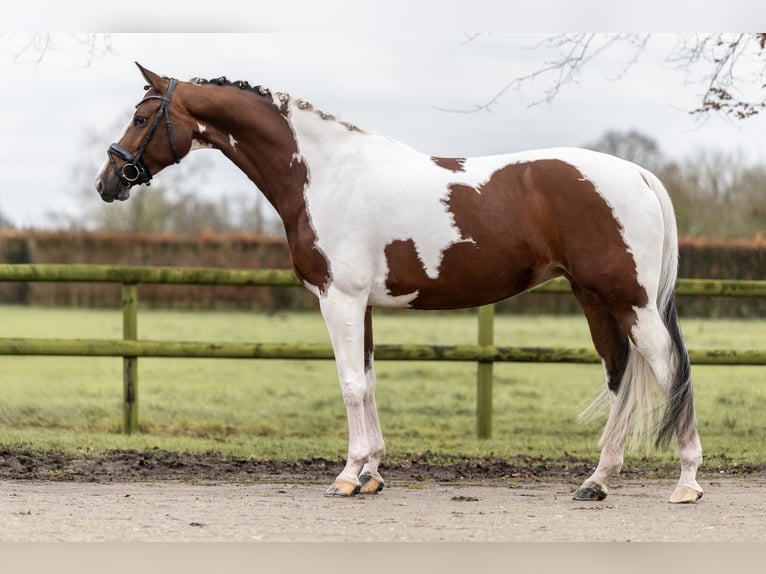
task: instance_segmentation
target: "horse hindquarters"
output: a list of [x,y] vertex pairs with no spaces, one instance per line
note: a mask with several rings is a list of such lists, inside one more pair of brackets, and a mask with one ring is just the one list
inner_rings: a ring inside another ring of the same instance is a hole
[[[702,494],[702,489],[696,481],[696,471],[701,461],[701,446],[696,426],[687,356],[682,341],[673,336],[673,328],[668,328],[656,308],[652,306],[636,310],[636,323],[625,330],[630,332],[631,345],[622,331],[615,331],[617,324],[602,307],[583,304],[595,345],[603,361],[607,379],[607,389],[582,416],[588,419],[607,398],[609,406],[609,415],[600,440],[602,450],[598,465],[593,474],[585,480],[575,495],[576,500],[603,500],[607,495],[607,481],[620,472],[623,460],[625,445],[629,435],[634,446],[651,439],[650,433],[659,429],[657,444],[675,433],[677,437],[682,470],[678,485],[669,501],[674,502],[695,502]],[[655,381],[668,399],[668,405],[662,425],[658,427],[656,419],[657,410],[654,403],[656,392]],[[672,312],[667,315],[675,320],[676,315]]]
[[[607,377],[610,412],[601,440],[603,449],[597,470],[583,484],[575,497],[579,499],[601,499],[606,496],[606,480],[620,470],[626,437],[631,434],[636,443],[646,439],[649,432],[658,431],[657,445],[675,433],[678,440],[682,471],[678,486],[671,497],[670,502],[693,502],[703,494],[695,479],[696,471],[701,461],[701,448],[695,420],[689,362],[679,326],[674,301],[674,287],[677,275],[677,235],[673,210],[668,196],[659,180],[648,172],[641,172],[647,190],[655,194],[661,208],[661,227],[654,233],[634,234],[632,243],[626,246],[643,265],[636,265],[633,274],[636,284],[646,290],[643,299],[617,287],[619,282],[597,281],[593,275],[573,279],[573,290],[585,310],[595,345],[604,362]],[[655,424],[653,399],[654,381],[668,398],[668,407],[663,422],[659,427]],[[647,261],[658,261],[659,268],[649,265]],[[625,268],[623,275],[628,277],[630,269]],[[581,284],[589,285],[590,290],[582,289]],[[654,282],[647,277],[658,277]]]

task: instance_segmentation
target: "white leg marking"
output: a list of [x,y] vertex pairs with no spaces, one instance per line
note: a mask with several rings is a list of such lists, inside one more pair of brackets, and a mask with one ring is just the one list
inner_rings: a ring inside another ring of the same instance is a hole
[[[380,425],[375,399],[376,379],[372,359],[366,374],[366,388],[364,402],[364,411],[369,451],[369,457],[361,472],[364,477],[369,476],[370,485],[368,485],[368,492],[377,492],[383,485],[383,479],[378,471],[379,464],[385,452],[385,446]],[[363,485],[363,492],[365,492],[365,485]]]
[[[582,483],[575,496],[579,500],[601,500],[607,496],[607,484],[609,480],[620,472],[623,462],[624,450],[627,434],[627,427],[620,425],[616,425],[619,430],[619,434],[610,437],[604,441],[598,465],[593,474]],[[617,410],[618,400],[616,395],[610,391],[609,396],[610,403],[609,420],[618,415]]]
[[[648,362],[662,390],[667,394],[671,391],[672,383],[677,360],[672,350],[672,346],[669,334],[656,310],[649,308],[637,310],[638,322],[632,333],[632,337],[639,351]],[[681,463],[681,473],[678,485],[670,499],[672,503],[685,502],[694,502],[702,496],[702,489],[696,480],[697,469],[702,461],[702,451],[698,431],[689,438],[684,438],[679,432],[679,456]]]
[[320,307],[327,326],[334,351],[341,389],[347,413],[349,439],[348,456],[346,465],[327,494],[353,495],[353,491],[339,490],[339,483],[359,487],[359,476],[363,466],[370,458],[370,447],[366,422],[365,399],[367,392],[367,383],[364,366],[364,318],[367,300],[366,295],[349,296],[332,286],[320,300]]
[[679,444],[679,455],[681,462],[681,473],[679,481],[675,491],[671,497],[670,502],[694,502],[702,496],[702,489],[696,480],[696,472],[698,467],[702,461],[702,452],[700,439],[697,432],[695,436],[685,444]]

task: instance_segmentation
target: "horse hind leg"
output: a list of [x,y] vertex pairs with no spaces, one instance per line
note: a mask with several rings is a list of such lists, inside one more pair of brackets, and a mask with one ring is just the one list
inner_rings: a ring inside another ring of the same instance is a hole
[[683,503],[694,502],[702,496],[703,492],[696,480],[696,472],[702,460],[702,450],[695,417],[689,359],[680,331],[675,307],[671,299],[665,312],[664,321],[656,309],[650,307],[637,310],[637,321],[631,331],[631,338],[639,352],[649,365],[659,385],[668,399],[668,406],[659,430],[657,444],[663,443],[675,434],[678,445],[678,451],[681,464],[681,473],[678,484],[669,501],[673,503]]
[[574,496],[574,500],[603,500],[607,495],[607,484],[610,478],[618,474],[622,467],[627,430],[626,424],[620,424],[624,417],[623,410],[624,406],[618,399],[618,393],[628,367],[630,348],[628,337],[606,307],[602,305],[596,295],[572,283],[573,292],[583,308],[589,327],[594,345],[602,360],[606,378],[606,388],[600,397],[583,413],[583,418],[591,418],[598,414],[606,399],[609,404],[609,418],[601,439],[602,449],[597,468],[581,485]]

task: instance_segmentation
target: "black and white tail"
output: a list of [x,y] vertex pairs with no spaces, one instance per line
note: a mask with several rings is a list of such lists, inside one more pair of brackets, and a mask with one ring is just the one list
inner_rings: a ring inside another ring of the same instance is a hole
[[[610,415],[601,438],[601,443],[623,443],[627,439],[633,450],[640,444],[659,446],[667,444],[675,434],[682,443],[696,434],[690,364],[686,347],[682,336],[675,305],[675,283],[677,278],[678,260],[677,230],[674,212],[668,194],[659,179],[648,171],[642,170],[641,174],[648,187],[655,193],[662,208],[664,234],[662,262],[656,301],[656,313],[649,317],[651,325],[643,327],[665,331],[659,339],[669,341],[653,358],[653,364],[631,343],[626,367],[617,396],[613,397],[606,391],[583,413],[582,418],[588,419],[611,401]],[[662,370],[664,376],[663,393],[658,392],[656,370]],[[658,401],[664,402],[667,406],[663,415],[657,407]]]
[[657,177],[647,171],[642,174],[649,187],[656,193],[662,209],[665,229],[662,268],[657,306],[671,339],[672,355],[670,388],[667,392],[668,402],[667,407],[657,432],[656,445],[667,444],[676,432],[681,443],[690,438],[697,432],[691,376],[691,368],[687,350],[682,335],[675,304],[675,284],[677,279],[678,261],[678,242],[675,215],[667,191]]

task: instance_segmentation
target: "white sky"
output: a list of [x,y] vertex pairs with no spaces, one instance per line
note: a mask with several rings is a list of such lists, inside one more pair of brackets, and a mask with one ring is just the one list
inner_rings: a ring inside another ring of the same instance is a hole
[[[587,144],[611,129],[637,129],[656,139],[668,154],[678,159],[700,147],[743,150],[750,158],[766,162],[766,115],[739,123],[714,117],[703,123],[685,112],[697,105],[702,86],[662,62],[677,41],[674,35],[656,35],[636,66],[618,80],[614,80],[627,56],[612,50],[587,66],[577,85],[566,87],[551,105],[529,106],[553,80],[544,78],[520,92],[508,92],[491,113],[455,114],[437,110],[434,106],[465,109],[487,100],[510,79],[543,66],[553,53],[534,47],[544,35],[509,33],[483,35],[467,44],[458,19],[436,32],[418,32],[412,23],[402,31],[372,30],[369,12],[364,29],[346,25],[323,34],[307,31],[312,18],[327,20],[334,12],[311,12],[303,24],[285,28],[301,33],[119,33],[122,23],[116,15],[127,13],[125,27],[137,27],[136,12],[115,6],[110,19],[98,29],[111,31],[112,52],[86,63],[86,53],[69,32],[53,36],[55,42],[38,64],[29,54],[17,55],[29,32],[0,35],[0,157],[0,212],[18,226],[46,226],[49,213],[77,213],[85,199],[80,191],[90,177],[75,174],[75,166],[92,163],[92,177],[97,173],[109,144],[116,139],[135,103],[142,97],[143,80],[132,62],[137,61],[161,74],[181,78],[225,76],[291,93],[367,130],[379,131],[432,155],[471,156],[551,146]],[[216,177],[210,177],[207,192],[212,198],[218,193],[252,189],[252,185],[216,151],[195,151],[186,161],[196,161],[195,154],[209,154]],[[180,29],[223,29],[216,20],[192,19]],[[279,11],[269,10],[262,30],[279,29]],[[102,134],[98,151],[86,145],[86,131]],[[498,3],[492,15],[506,15],[508,3]],[[427,13],[416,9],[415,20],[422,23]],[[391,21],[391,15],[381,15],[383,26]],[[77,0],[66,8],[77,13]],[[293,1],[281,6],[301,7]],[[93,190],[92,202],[101,202]]]

